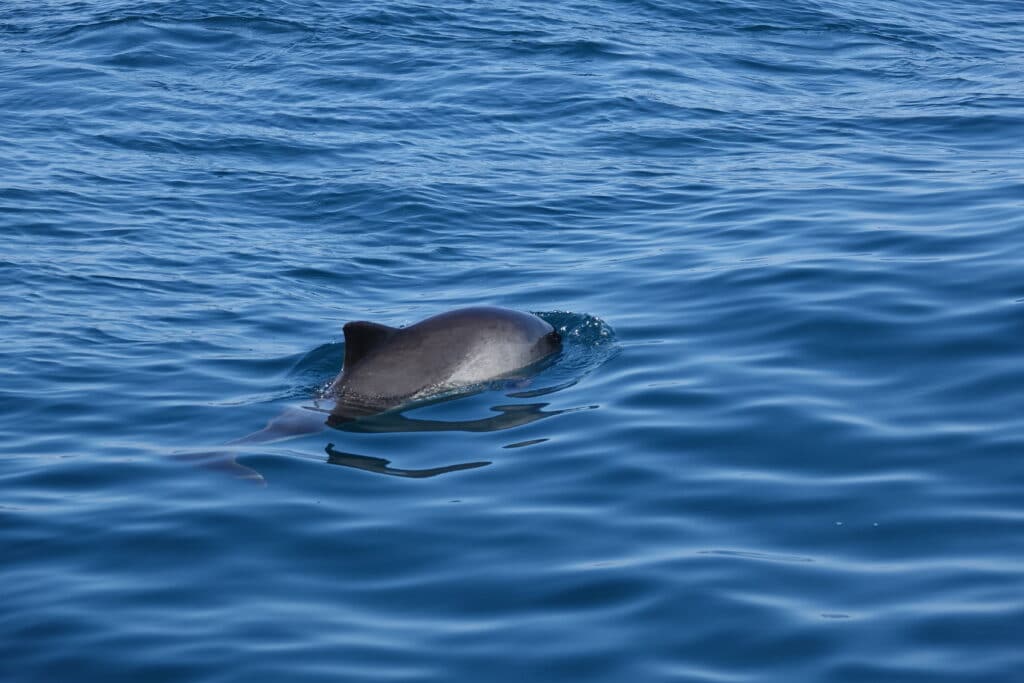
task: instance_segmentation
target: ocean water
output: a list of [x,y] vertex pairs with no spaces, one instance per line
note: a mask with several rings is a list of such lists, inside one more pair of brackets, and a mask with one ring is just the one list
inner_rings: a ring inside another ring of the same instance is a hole
[[[796,0],[384,3],[10,0],[0,6],[0,681],[688,681],[1022,681],[1024,659],[1024,5],[1018,2]],[[483,303],[538,312],[566,334],[565,352],[533,379],[273,443],[226,447],[284,413],[314,407],[344,358],[342,324],[360,318],[400,326],[452,308]]]

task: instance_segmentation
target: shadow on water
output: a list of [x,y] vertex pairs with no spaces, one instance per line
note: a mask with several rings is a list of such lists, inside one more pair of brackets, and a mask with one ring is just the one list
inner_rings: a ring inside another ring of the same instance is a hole
[[[598,408],[594,405],[548,410],[550,403],[510,403],[488,407],[494,414],[474,419],[430,419],[406,415],[430,406],[444,405],[498,388],[499,384],[418,402],[394,411],[354,419],[338,415],[328,397],[315,398],[312,404],[287,409],[262,429],[225,444],[221,450],[174,454],[174,458],[208,469],[226,473],[236,478],[266,484],[261,474],[237,462],[237,458],[247,446],[272,443],[318,432],[328,428],[342,432],[368,434],[395,433],[450,432],[484,433],[518,428],[538,421],[568,413]],[[563,350],[554,362],[539,369],[538,373],[527,381],[504,385],[502,392],[507,399],[524,399],[553,394],[576,384],[584,376],[611,358],[617,350],[610,328],[596,318],[566,313],[539,314],[563,334]],[[408,478],[428,478],[452,472],[483,467],[491,461],[477,461],[420,469],[392,468],[390,459],[337,450],[332,442],[325,447],[329,463],[386,475]],[[338,355],[319,347],[304,358],[295,368],[295,376],[305,382],[310,376],[310,365],[324,366],[324,359]],[[508,448],[546,441],[542,438],[511,444]],[[321,370],[321,381],[327,380]]]

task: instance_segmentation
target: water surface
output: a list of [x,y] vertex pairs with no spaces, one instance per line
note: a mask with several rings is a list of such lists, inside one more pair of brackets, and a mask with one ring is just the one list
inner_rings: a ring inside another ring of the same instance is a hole
[[[1024,496],[1024,281],[1024,12],[1017,2],[658,2],[378,4],[368,6],[298,1],[6,2],[0,9],[0,618],[0,678],[6,681],[528,681],[1016,681],[1024,667]],[[234,460],[194,458],[259,429],[286,409],[310,405],[343,359],[341,325],[360,318],[399,326],[460,305],[496,304],[551,315],[568,335],[567,353],[527,386],[502,386],[359,426],[238,448]]]

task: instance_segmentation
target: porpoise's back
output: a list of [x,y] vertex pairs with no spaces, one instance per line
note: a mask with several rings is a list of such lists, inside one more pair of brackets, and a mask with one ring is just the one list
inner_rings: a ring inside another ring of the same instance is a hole
[[341,406],[354,414],[370,414],[393,408],[407,401],[443,391],[486,382],[509,374],[535,363],[560,349],[560,336],[547,322],[532,314],[495,307],[471,307],[442,313],[405,328],[393,328],[367,322],[356,322],[345,325],[346,353],[344,368],[330,388]]

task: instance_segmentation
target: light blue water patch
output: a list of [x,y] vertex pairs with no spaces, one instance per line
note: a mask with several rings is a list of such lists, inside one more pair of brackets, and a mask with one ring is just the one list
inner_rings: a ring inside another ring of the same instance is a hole
[[[1024,280],[1024,11],[1017,2],[637,2],[335,5],[316,2],[104,2],[8,2],[0,6],[0,669],[2,681],[850,681],[1017,681],[1024,666],[1018,635],[1023,627]],[[342,326],[353,319],[404,325],[453,308],[484,303],[540,313],[567,338],[561,355],[531,375],[358,423],[270,443],[228,446],[290,410],[314,407],[344,358]]]

